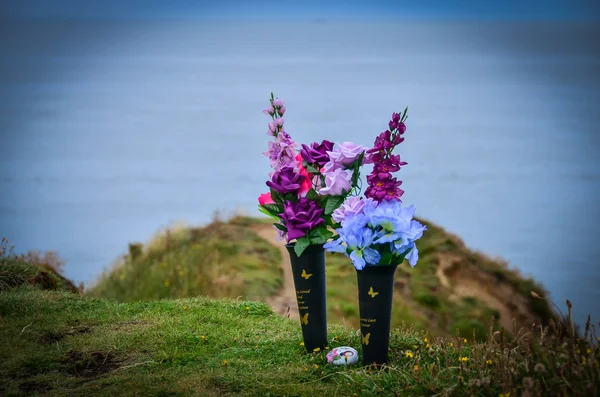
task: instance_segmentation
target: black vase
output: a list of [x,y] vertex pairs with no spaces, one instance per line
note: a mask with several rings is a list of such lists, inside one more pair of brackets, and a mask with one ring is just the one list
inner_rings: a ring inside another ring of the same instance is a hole
[[318,348],[323,350],[327,345],[326,287],[325,274],[325,253],[323,245],[309,245],[300,256],[297,256],[294,250],[294,243],[285,245],[288,251],[290,256],[299,312],[300,321],[303,337],[305,347],[308,352],[312,352]]
[[397,265],[380,265],[376,266],[367,266],[357,272],[362,349],[363,365],[381,365],[388,363],[388,355],[393,294],[394,290],[394,277]]

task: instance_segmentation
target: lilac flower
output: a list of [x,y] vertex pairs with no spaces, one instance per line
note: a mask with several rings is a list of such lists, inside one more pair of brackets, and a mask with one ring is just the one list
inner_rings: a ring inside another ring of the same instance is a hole
[[325,174],[325,187],[321,187],[319,190],[319,194],[324,195],[341,195],[350,191],[351,187],[352,173],[348,171],[343,170],[340,168],[338,168],[333,171]]
[[284,205],[284,211],[280,216],[284,222],[288,230],[288,241],[304,237],[308,231],[316,227],[325,223],[325,221],[322,216],[324,211],[314,200],[310,200],[305,197],[301,197],[297,202],[286,201]]
[[297,172],[293,167],[289,166],[283,166],[281,170],[274,173],[271,181],[267,181],[266,185],[278,192],[283,194],[290,193],[296,193],[300,188],[305,179],[305,176]]
[[304,144],[302,146],[301,154],[303,158],[306,162],[316,164],[320,167],[323,167],[326,163],[330,161],[329,154],[328,156],[327,152],[332,150],[334,145],[333,143],[327,140],[323,140],[320,144],[316,142],[312,143],[310,147]]
[[271,104],[267,109],[263,110],[263,113],[272,116],[274,116],[275,112],[275,110],[273,106]]
[[350,215],[356,215],[362,213],[364,209],[366,201],[372,201],[372,199],[362,199],[358,196],[354,196],[349,198],[343,203],[341,207],[337,209],[333,212],[332,217],[335,221],[339,223],[343,222],[346,217]]
[[284,105],[284,101],[281,99],[277,98],[272,101],[272,105],[277,109],[279,109]]
[[336,163],[345,165],[349,165],[355,161],[365,150],[363,146],[355,144],[351,142],[345,142],[341,144],[337,144],[333,151],[328,151],[327,153],[332,161]]

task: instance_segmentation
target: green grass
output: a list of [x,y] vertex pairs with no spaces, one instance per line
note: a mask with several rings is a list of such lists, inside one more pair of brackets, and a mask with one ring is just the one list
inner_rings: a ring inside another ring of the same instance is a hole
[[[62,290],[43,290],[27,285],[0,291],[0,395],[15,396],[43,393],[50,396],[189,396],[312,396],[319,395],[350,396],[393,395],[404,396],[427,395],[468,395],[497,396],[501,393],[536,396],[571,395],[597,395],[600,391],[597,347],[558,330],[542,337],[525,334],[508,343],[500,334],[482,343],[465,342],[462,338],[445,339],[432,337],[406,327],[394,329],[391,337],[390,366],[382,371],[359,366],[335,367],[326,364],[325,352],[307,354],[301,344],[300,326],[297,322],[276,316],[264,303],[224,299],[196,298],[147,302],[125,303],[81,296]],[[355,331],[340,325],[329,325],[330,347],[349,345],[360,349],[360,341]]]
[[199,228],[178,228],[161,233],[145,246],[138,243],[129,245],[129,254],[120,259],[110,272],[103,274],[96,284],[86,293],[92,296],[109,298],[124,302],[130,302],[139,300],[148,301],[166,298],[178,298],[199,296],[224,297],[236,298],[240,296],[249,300],[263,300],[277,291],[281,285],[282,270],[280,266],[281,256],[278,249],[245,226],[216,221],[205,227]]
[[[201,295],[218,298],[225,297],[264,301],[266,297],[275,294],[281,285],[280,253],[271,241],[265,241],[254,232],[252,228],[269,226],[270,219],[236,216],[226,222],[216,221],[202,228],[176,228],[160,234],[147,245],[131,244],[128,254],[109,272],[104,274],[94,288],[86,293],[91,296],[115,299],[121,302],[148,301],[159,299],[193,297]],[[547,302],[529,296],[532,290],[544,295],[544,289],[532,280],[525,279],[502,262],[471,251],[457,238],[429,221],[423,221],[429,228],[418,242],[420,257],[418,265],[413,269],[405,262],[397,268],[392,321],[392,327],[409,324],[420,330],[427,330],[431,335],[447,336],[459,334],[482,341],[488,339],[490,317],[497,319],[494,330],[500,329],[500,313],[476,297],[455,297],[451,290],[442,285],[436,271],[441,257],[450,255],[458,260],[461,270],[486,275],[520,294],[531,316],[517,327],[528,326],[533,322],[547,324],[554,315]],[[328,253],[326,259],[328,321],[358,328],[359,320],[356,272],[349,259],[342,255]],[[510,325],[506,335],[514,333]]]

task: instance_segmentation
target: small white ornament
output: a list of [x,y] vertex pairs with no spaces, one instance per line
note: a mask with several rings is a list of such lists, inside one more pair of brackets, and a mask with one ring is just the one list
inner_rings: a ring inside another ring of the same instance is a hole
[[358,352],[354,348],[346,346],[342,346],[333,349],[326,355],[328,363],[335,365],[350,365],[358,362]]

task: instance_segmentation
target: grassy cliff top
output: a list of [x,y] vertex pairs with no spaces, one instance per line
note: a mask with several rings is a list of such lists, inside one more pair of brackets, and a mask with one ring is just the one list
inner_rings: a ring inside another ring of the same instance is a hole
[[[285,271],[289,268],[288,252],[275,239],[276,233],[268,220],[238,216],[226,221],[217,221],[202,227],[181,227],[161,233],[147,244],[130,244],[129,253],[121,258],[115,267],[101,277],[98,283],[87,293],[92,296],[112,298],[122,302],[202,296],[238,298],[266,302],[283,315],[288,307],[296,308],[292,281],[286,279]],[[535,299],[529,294],[532,290],[544,295],[544,289],[532,280],[522,277],[500,260],[494,260],[467,248],[461,240],[429,221],[423,221],[429,228],[417,243],[420,253],[418,267],[410,268],[406,262],[398,267],[396,274],[392,326],[408,324],[436,335],[461,335],[482,340],[488,338],[491,318],[495,318],[494,331],[503,328],[513,335],[522,327],[529,327],[534,323],[547,325],[553,314],[546,301]],[[358,328],[359,323],[356,272],[349,259],[340,254],[327,254],[327,295],[328,321]]]
[[[39,393],[51,396],[257,396],[289,396],[454,395],[509,396],[598,395],[600,391],[599,353],[595,344],[588,344],[564,332],[555,332],[540,339],[538,328],[507,343],[499,333],[482,343],[460,338],[438,338],[404,327],[394,329],[391,336],[389,367],[382,371],[357,366],[337,367],[326,364],[325,351],[307,354],[301,344],[301,330],[297,322],[277,315],[263,303],[227,299],[217,300],[205,297],[149,302],[123,303],[78,295],[59,289],[51,291],[26,284],[0,291],[0,395],[18,396]],[[329,325],[330,348],[347,345],[360,349],[360,339],[356,332],[341,325]]]

